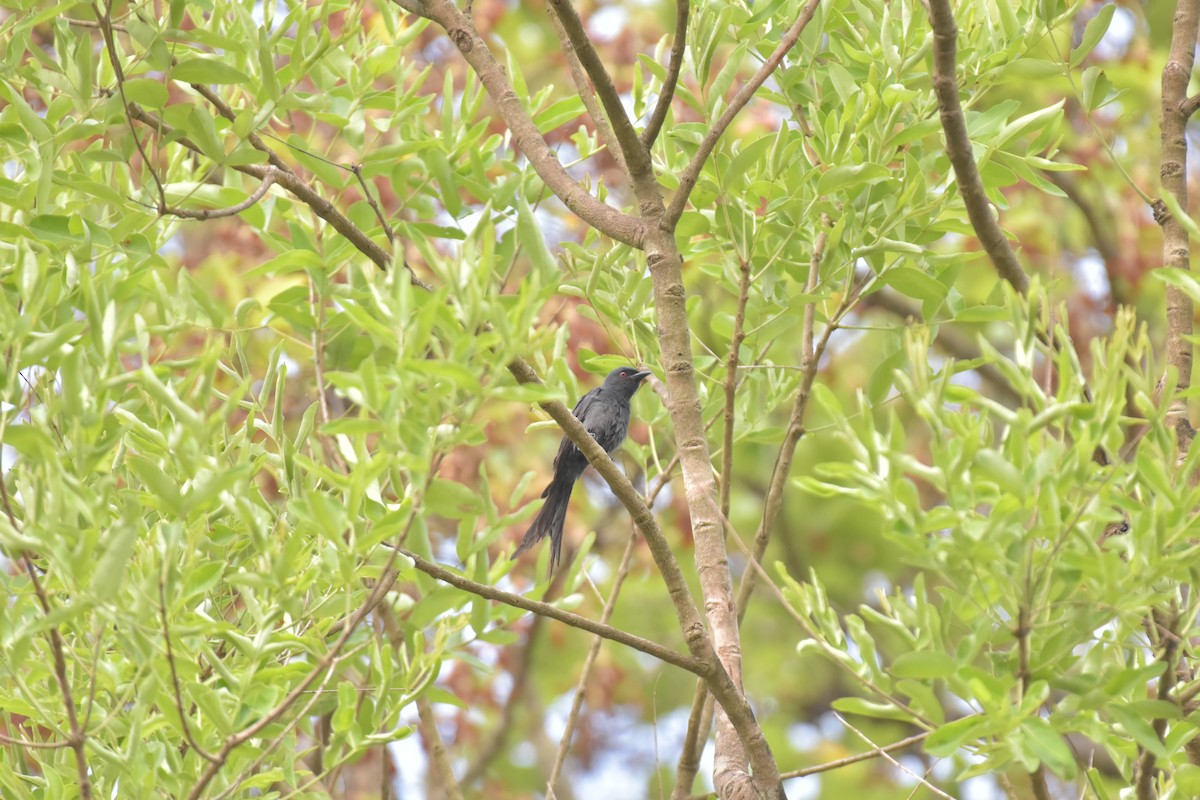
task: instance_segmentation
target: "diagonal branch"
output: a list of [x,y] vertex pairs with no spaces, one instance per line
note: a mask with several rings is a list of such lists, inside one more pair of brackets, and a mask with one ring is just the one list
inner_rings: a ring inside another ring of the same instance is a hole
[[559,608],[553,605],[501,590],[489,585],[477,583],[437,564],[430,562],[407,550],[399,549],[401,554],[412,560],[416,569],[442,582],[484,598],[547,617],[621,644],[702,677],[710,673],[711,668],[700,659],[680,654],[655,642]]
[[670,107],[680,75],[686,44],[686,38],[690,4],[690,0],[676,0],[676,20],[675,35],[667,71],[654,109],[640,138],[642,144],[648,152],[657,139]]
[[[86,733],[79,722],[72,691],[67,674],[64,642],[56,624],[51,623],[47,633],[51,648],[54,674],[63,699],[69,727],[69,736],[66,743],[73,751],[76,763],[80,800],[91,800],[92,795],[89,768],[85,751]],[[43,613],[48,618],[53,616],[48,594],[39,578],[30,553],[26,552],[21,556]],[[11,526],[16,530],[20,530],[8,493],[4,476],[0,473],[0,502]],[[4,426],[0,424],[0,439],[2,439]]]
[[[768,743],[739,685],[740,661],[726,654],[719,659],[713,640],[709,638],[675,558],[652,513],[632,484],[574,415],[561,402],[543,402],[540,406],[547,411],[605,480],[630,513],[642,534],[666,584],[690,652],[707,667],[706,681],[730,728],[728,740],[744,751],[741,762],[747,753],[754,768],[753,782],[782,797],[783,791],[778,778],[778,769]],[[518,361],[509,365],[510,372],[522,383],[541,383],[529,364]],[[702,435],[698,443],[687,442],[688,458],[693,459],[705,448]],[[712,497],[694,484],[688,487],[689,505],[701,494],[711,502]],[[731,765],[725,775],[718,773],[717,784],[724,777],[731,781],[740,779]],[[702,582],[720,580],[720,576],[706,576],[702,567]],[[729,659],[737,673],[733,674],[726,668],[724,659]],[[685,484],[693,483],[685,463]],[[734,637],[733,648],[738,648]],[[694,409],[698,417],[698,404]],[[691,381],[691,371],[686,376]]]
[[808,0],[796,21],[784,35],[779,44],[750,80],[739,89],[722,115],[706,134],[694,156],[680,176],[679,187],[668,208],[662,224],[668,229],[673,230],[683,212],[690,194],[704,165],[720,138],[736,116],[745,106],[770,75],[777,69],[782,60],[796,43],[814,15],[820,0]]
[[[652,166],[648,151],[639,138],[626,112],[613,82],[585,31],[583,22],[569,0],[549,0],[550,5],[557,16],[583,66],[587,73],[606,112],[637,191],[640,176],[652,176]],[[639,195],[639,202],[643,204],[647,200]]]
[[623,213],[592,196],[567,173],[523,107],[521,101],[498,63],[468,17],[449,0],[402,0],[396,0],[401,7],[431,19],[442,27],[463,57],[473,69],[496,106],[516,145],[525,156],[538,175],[563,203],[585,222],[611,238],[636,248],[641,248],[644,231],[643,221]]
[[579,57],[558,13],[552,9],[548,15],[560,42],[569,73],[588,114],[592,120],[599,138],[618,165],[622,173],[627,175],[628,169],[620,146],[607,119],[597,103],[596,97]]
[[957,30],[949,0],[928,0],[927,7],[934,36],[933,58],[934,62],[933,86],[937,99],[946,140],[946,148],[972,227],[999,274],[1023,295],[1028,293],[1029,279],[992,212],[972,150],[959,97],[956,74]]

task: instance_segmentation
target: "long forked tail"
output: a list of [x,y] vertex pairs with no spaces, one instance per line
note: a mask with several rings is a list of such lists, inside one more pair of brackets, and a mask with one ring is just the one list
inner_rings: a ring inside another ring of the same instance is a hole
[[567,509],[575,481],[554,480],[546,488],[542,495],[546,500],[526,532],[518,548],[513,554],[514,559],[549,535],[551,541],[551,554],[549,572],[553,573],[560,559],[563,530]]

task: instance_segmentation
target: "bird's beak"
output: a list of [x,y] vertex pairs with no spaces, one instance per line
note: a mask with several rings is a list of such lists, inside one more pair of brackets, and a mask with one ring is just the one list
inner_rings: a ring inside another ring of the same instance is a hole
[[634,373],[631,377],[636,381],[640,383],[642,381],[647,377],[653,374],[651,370],[645,370]]

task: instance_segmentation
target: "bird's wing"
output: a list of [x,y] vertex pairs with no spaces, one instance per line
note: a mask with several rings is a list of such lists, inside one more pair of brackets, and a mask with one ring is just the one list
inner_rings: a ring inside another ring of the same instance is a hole
[[[587,412],[597,398],[599,391],[599,386],[582,396],[573,409],[571,413],[587,427]],[[554,465],[556,468],[566,452],[579,450],[574,443],[564,434],[554,461]]]

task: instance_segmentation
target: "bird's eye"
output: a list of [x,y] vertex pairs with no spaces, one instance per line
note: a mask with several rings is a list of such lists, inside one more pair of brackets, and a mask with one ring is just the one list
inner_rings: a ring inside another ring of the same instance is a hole
[[623,377],[628,377],[628,372],[623,370],[620,374]]
[[1130,528],[1129,523],[1122,523],[1120,527],[1121,533],[1125,533],[1129,532]]

